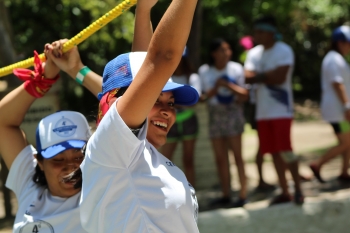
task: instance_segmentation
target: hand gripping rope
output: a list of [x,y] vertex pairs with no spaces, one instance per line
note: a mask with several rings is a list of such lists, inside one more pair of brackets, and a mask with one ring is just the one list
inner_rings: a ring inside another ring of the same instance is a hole
[[[63,53],[68,51],[85,40],[97,31],[106,25],[111,21],[119,16],[134,5],[136,4],[137,0],[124,0],[124,1],[111,10],[94,22],[80,32],[75,36],[68,41],[63,45]],[[15,63],[11,65],[4,67],[0,69],[0,77],[8,75],[12,73],[13,69],[18,68],[27,68],[34,65],[34,57]],[[40,54],[39,56],[42,61],[45,61],[45,54]]]

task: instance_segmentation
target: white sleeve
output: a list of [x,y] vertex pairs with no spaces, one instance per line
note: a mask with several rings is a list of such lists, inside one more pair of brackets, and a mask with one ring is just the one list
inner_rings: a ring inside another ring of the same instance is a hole
[[33,155],[37,153],[35,149],[32,145],[28,145],[19,153],[14,161],[11,166],[8,177],[6,181],[6,186],[10,189],[15,193],[17,198],[20,199],[21,195],[26,188],[31,185],[36,184],[32,180],[37,162]]
[[120,116],[116,108],[116,103],[123,97],[119,97],[110,108],[100,123],[95,132],[88,142],[87,146],[86,155],[89,159],[98,164],[106,167],[119,168],[127,168],[139,150],[144,148],[147,131],[147,120],[141,129],[137,138]]
[[244,70],[242,65],[239,65],[238,72],[239,70],[238,74],[239,74],[237,77],[237,81],[239,85],[240,86],[246,88],[245,79]]
[[254,58],[253,51],[251,50],[250,49],[247,53],[245,62],[244,63],[244,69],[247,70],[251,71],[255,71],[257,70],[257,66],[256,61]]
[[201,81],[199,75],[195,73],[194,73],[190,75],[189,81],[189,85],[193,86],[197,91],[200,96],[202,92],[201,84]]
[[329,61],[323,69],[324,71],[325,69],[325,78],[331,82],[332,83],[342,83],[344,82],[344,78],[341,71],[343,68],[338,64],[336,59],[333,59]]
[[293,66],[294,64],[294,54],[291,48],[286,46],[286,47],[281,48],[278,52],[279,54],[277,61],[278,60],[276,65],[279,66],[287,66],[285,65]]
[[206,75],[205,75],[208,71],[209,70],[209,66],[206,64],[203,65],[199,68],[198,73],[200,80],[201,87],[201,91],[204,92],[208,91],[211,88],[208,85],[208,81],[206,79]]

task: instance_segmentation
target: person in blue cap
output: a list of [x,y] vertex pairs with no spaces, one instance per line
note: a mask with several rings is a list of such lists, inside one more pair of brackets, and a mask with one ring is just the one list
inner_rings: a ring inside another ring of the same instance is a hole
[[[167,136],[167,142],[161,149],[162,154],[171,160],[173,159],[173,156],[178,143],[182,143],[182,157],[183,165],[185,174],[189,182],[195,187],[195,166],[194,162],[195,150],[195,145],[198,134],[199,128],[197,116],[194,107],[176,106],[176,121],[170,130]],[[201,91],[201,87],[199,75],[193,72],[193,67],[189,59],[188,54],[188,50],[186,47],[183,55],[179,64],[172,76],[172,81],[183,84],[188,84],[196,88],[197,91],[200,95]]]
[[[82,227],[88,232],[98,233],[115,232],[128,232],[132,233],[151,232],[199,232],[197,227],[198,205],[194,189],[187,180],[184,174],[175,164],[158,152],[158,148],[166,143],[167,134],[175,121],[175,105],[193,105],[198,101],[199,97],[197,90],[188,85],[178,84],[169,80],[179,63],[189,34],[197,0],[173,0],[158,25],[151,39],[147,52],[133,52],[119,55],[105,66],[103,77],[102,90],[98,95],[100,102],[98,117],[98,127],[87,143],[86,148],[85,159],[81,166],[82,174],[82,192],[80,206],[80,212]],[[65,59],[58,59],[62,63],[56,63],[60,68],[72,76],[79,70],[71,67],[80,67],[77,78],[83,81],[94,73],[86,71],[79,58],[77,53],[70,53],[70,60],[79,60],[75,64],[67,63]]]
[[[63,232],[86,233],[81,224],[79,203],[81,192],[81,175],[79,167],[84,158],[82,149],[91,135],[89,126],[86,119],[82,114],[72,111],[61,111],[47,116],[40,120],[36,132],[36,149],[27,142],[25,134],[20,128],[21,123],[25,120],[25,115],[36,99],[44,96],[59,77],[57,63],[68,57],[69,64],[73,64],[81,58],[68,54],[78,54],[76,46],[66,54],[61,53],[62,44],[64,40],[45,45],[46,62],[42,64],[36,52],[34,71],[25,69],[18,69],[13,72],[25,82],[5,96],[0,102],[0,153],[10,171],[5,185],[14,192],[18,201],[18,209],[14,223],[13,232],[18,233],[37,232]],[[158,0],[139,0],[136,11],[135,34],[133,49],[139,49],[149,42],[148,38],[153,33],[150,27],[150,10]],[[101,92],[102,78],[93,72],[89,72],[89,76],[81,80],[82,75],[75,75],[74,79],[78,76],[78,81],[93,94],[97,96]]]
[[335,28],[331,38],[331,48],[324,58],[322,63],[321,74],[322,95],[321,102],[321,111],[323,119],[331,124],[338,141],[337,145],[333,147],[318,159],[310,164],[310,167],[318,181],[322,183],[325,182],[322,177],[320,172],[322,167],[333,158],[341,154],[343,158],[343,162],[338,180],[348,182],[350,182],[350,176],[348,172],[350,155],[350,73],[350,66],[344,57],[350,54],[350,27],[345,25]]

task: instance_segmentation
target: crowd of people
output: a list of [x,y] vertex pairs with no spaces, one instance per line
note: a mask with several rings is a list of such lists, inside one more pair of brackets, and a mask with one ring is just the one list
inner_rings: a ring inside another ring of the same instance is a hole
[[[242,135],[246,121],[258,132],[259,146],[256,156],[256,163],[259,176],[257,191],[273,190],[274,186],[265,182],[262,170],[263,158],[267,153],[272,156],[280,187],[282,192],[271,201],[271,205],[293,201],[297,204],[301,204],[305,201],[301,186],[301,181],[307,181],[312,178],[299,174],[298,156],[293,152],[291,140],[291,129],[293,117],[293,102],[292,79],[295,59],[292,48],[283,41],[278,29],[276,19],[270,16],[264,16],[254,21],[253,36],[241,37],[240,44],[244,50],[239,58],[239,62],[231,61],[232,51],[228,42],[220,38],[213,39],[209,47],[210,58],[208,63],[201,66],[198,71],[201,87],[200,101],[207,103],[209,122],[209,134],[216,163],[217,171],[223,197],[215,199],[209,204],[213,207],[243,207],[247,201],[247,184],[244,161],[242,157]],[[348,171],[349,166],[350,132],[349,120],[350,104],[350,68],[344,57],[349,54],[350,38],[350,26],[341,26],[334,30],[331,39],[331,47],[322,64],[321,72],[322,88],[322,98],[321,107],[323,119],[331,124],[339,143],[318,160],[311,162],[310,169],[319,182],[324,183],[320,173],[321,167],[330,160],[341,154],[343,158],[343,164],[338,180],[346,182],[350,182]],[[231,176],[229,166],[228,149],[233,152],[239,180],[241,186],[238,197],[233,202],[231,195]],[[290,195],[285,174],[287,169],[291,172],[294,183],[294,195]],[[193,167],[193,150],[190,158],[184,149],[183,159],[185,170],[194,171],[194,167],[188,168],[187,159],[191,158],[191,163]],[[181,141],[188,143],[184,136]]]
[[[249,101],[252,115],[251,122],[257,130],[259,138],[259,149],[256,156],[260,178],[259,187],[265,188],[269,186],[262,177],[262,163],[265,153],[272,156],[282,193],[273,200],[274,204],[293,201],[301,205],[304,201],[298,168],[298,158],[293,152],[290,135],[293,113],[292,76],[294,64],[294,56],[292,48],[282,41],[274,17],[261,17],[254,22],[254,46],[250,36],[241,41],[247,52],[243,57],[244,65],[231,61],[232,51],[228,42],[223,39],[214,39],[210,45],[210,60],[195,72],[188,57],[186,45],[197,0],[173,0],[154,32],[150,23],[150,11],[158,0],[139,0],[137,4],[132,52],[120,55],[106,64],[102,77],[83,65],[77,47],[64,54],[61,50],[66,40],[61,40],[45,45],[46,62],[42,63],[35,53],[35,70],[17,69],[13,73],[25,82],[5,96],[0,102],[0,153],[10,171],[6,184],[15,194],[18,200],[18,209],[14,225],[15,232],[197,232],[198,206],[195,190],[194,150],[198,131],[198,120],[193,107],[198,101],[206,102],[209,119],[209,135],[212,145],[223,197],[212,201],[213,206],[243,207],[247,202],[247,182],[242,150],[242,138],[245,122],[243,103]],[[348,139],[350,132],[350,68],[343,57],[350,53],[350,28],[342,25],[333,32],[331,50],[324,59],[322,66],[322,106],[324,117],[333,127],[340,143],[309,166],[319,181],[324,182],[320,174],[321,167],[328,161],[339,154],[343,155],[343,165],[339,179],[349,180],[348,170],[350,154]],[[61,69],[96,96],[99,102],[96,130],[92,135],[87,121],[82,114],[72,111],[61,111],[45,117],[39,122],[36,133],[36,149],[26,141],[26,137],[20,126],[27,111],[37,98],[43,97],[58,79]],[[228,150],[233,150],[241,188],[237,200],[232,202]],[[171,160],[178,142],[183,144],[184,174]],[[295,186],[294,197],[289,193],[285,173],[287,169],[291,172]]]

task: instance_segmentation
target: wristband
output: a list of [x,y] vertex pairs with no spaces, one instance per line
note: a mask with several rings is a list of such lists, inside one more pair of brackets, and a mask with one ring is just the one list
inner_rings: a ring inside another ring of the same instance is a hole
[[87,74],[88,73],[91,71],[87,66],[84,66],[77,74],[75,79],[77,83],[80,83],[78,84],[83,85],[83,80],[84,82],[85,77]]
[[50,89],[55,82],[59,79],[59,75],[52,79],[45,79],[44,74],[44,69],[42,65],[42,63],[37,52],[35,50],[34,53],[34,71],[28,69],[18,68],[13,70],[13,72],[20,80],[24,81],[24,89],[32,96],[36,98],[40,98],[44,96]]

